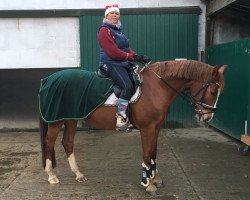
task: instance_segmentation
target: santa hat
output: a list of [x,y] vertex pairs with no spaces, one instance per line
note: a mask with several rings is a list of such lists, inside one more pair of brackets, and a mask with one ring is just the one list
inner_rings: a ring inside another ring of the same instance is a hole
[[111,12],[115,12],[120,13],[120,11],[118,5],[119,4],[115,4],[113,5],[109,5],[105,7],[106,11],[105,9],[105,16],[106,16]]

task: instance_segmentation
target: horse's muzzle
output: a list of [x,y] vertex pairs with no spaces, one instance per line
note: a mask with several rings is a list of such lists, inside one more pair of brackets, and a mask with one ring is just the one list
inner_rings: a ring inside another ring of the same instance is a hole
[[211,121],[212,117],[213,119],[214,112],[204,110],[201,110],[197,112],[196,110],[196,114],[195,116],[198,121],[203,122],[207,122]]

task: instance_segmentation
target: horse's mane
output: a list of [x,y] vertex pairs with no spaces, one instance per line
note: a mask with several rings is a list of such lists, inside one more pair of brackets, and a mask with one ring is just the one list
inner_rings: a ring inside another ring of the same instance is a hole
[[171,77],[182,78],[190,80],[195,80],[203,82],[207,81],[208,78],[212,76],[212,72],[213,68],[209,65],[198,61],[190,60],[180,60],[178,61],[169,61],[157,62],[151,65],[155,72],[159,74],[162,78],[169,78]]

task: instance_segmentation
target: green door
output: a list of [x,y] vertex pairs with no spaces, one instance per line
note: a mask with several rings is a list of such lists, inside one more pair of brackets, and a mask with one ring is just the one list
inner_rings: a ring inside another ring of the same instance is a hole
[[[206,60],[208,63],[213,65],[218,64],[220,65],[227,64],[228,66],[225,73],[225,86],[224,90],[219,99],[217,106],[218,108],[211,123],[211,125],[215,127],[229,135],[235,138],[240,139],[241,134],[245,134],[245,125],[248,120],[248,128],[250,123],[249,119],[250,115],[249,103],[250,85],[249,76],[250,78],[250,38],[242,40],[223,44],[212,46],[206,49]],[[248,129],[248,133],[250,133],[249,128]]]
[[[155,9],[151,12],[147,9],[132,10],[133,11],[128,10],[121,15],[121,21],[123,26],[123,30],[130,40],[130,46],[139,54],[143,54],[149,56],[152,60],[152,62],[163,60],[172,60],[176,58],[184,58],[197,60],[198,54],[198,21],[200,9],[197,8],[189,10],[181,9],[177,10],[161,9],[157,10]],[[99,45],[97,41],[97,33],[103,19],[103,14],[99,15],[80,16],[80,44],[81,68],[92,71],[95,71],[98,67],[99,49]],[[192,107],[181,99],[178,97],[171,107],[170,112],[168,116],[168,120],[164,123],[164,127],[191,127],[195,126],[194,112]]]

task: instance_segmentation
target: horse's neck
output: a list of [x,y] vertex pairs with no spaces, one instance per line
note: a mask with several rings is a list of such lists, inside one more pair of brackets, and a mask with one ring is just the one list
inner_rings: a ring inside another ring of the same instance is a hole
[[[145,92],[147,97],[153,102],[160,102],[161,104],[160,106],[168,107],[178,95],[178,92],[183,92],[181,91],[185,88],[185,84],[189,81],[182,79],[176,79],[174,78],[161,80],[157,75],[152,70],[148,69],[143,74],[143,92]],[[170,88],[167,84],[169,84],[169,85],[174,88]],[[164,81],[167,82],[168,83],[164,83]]]

